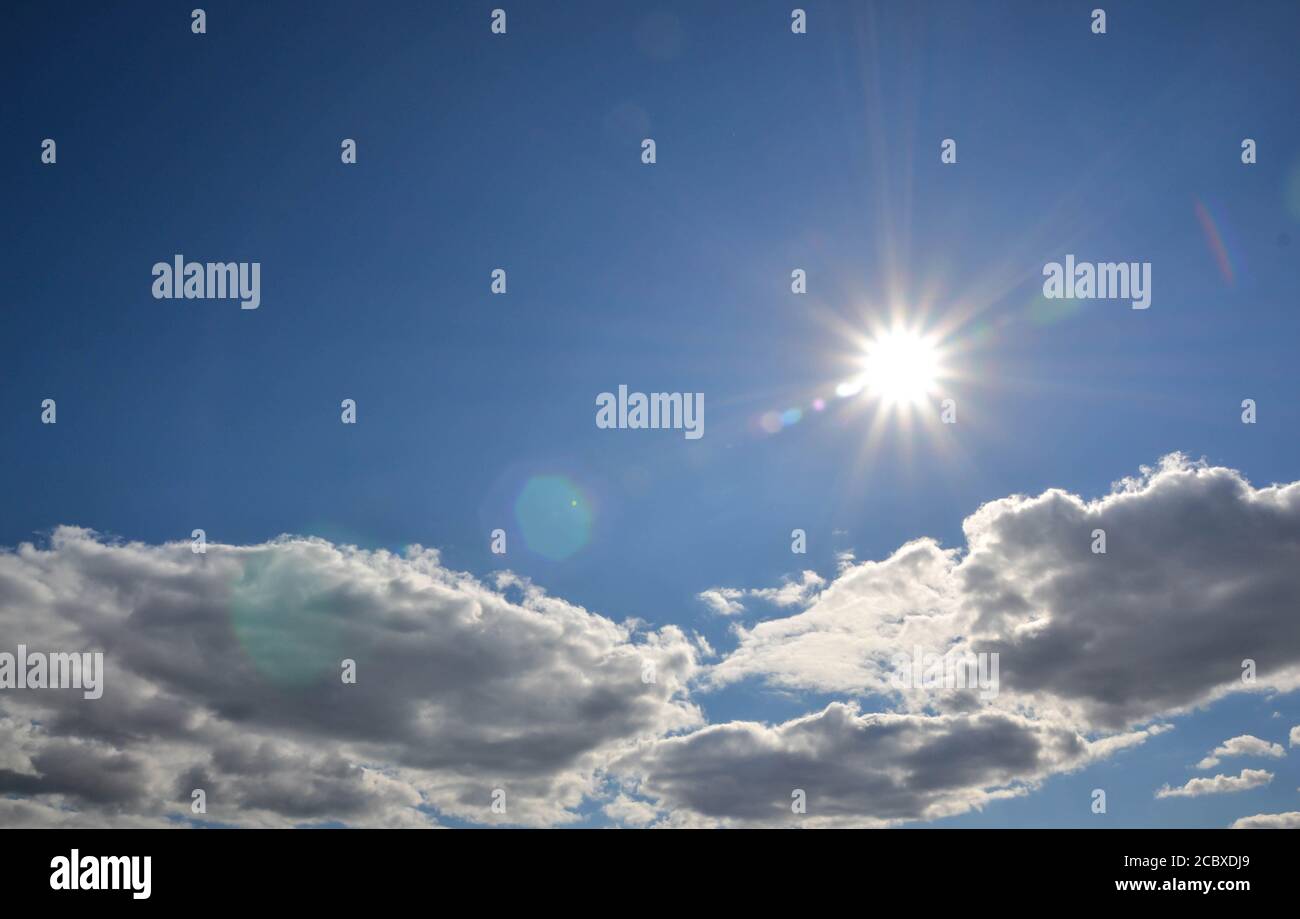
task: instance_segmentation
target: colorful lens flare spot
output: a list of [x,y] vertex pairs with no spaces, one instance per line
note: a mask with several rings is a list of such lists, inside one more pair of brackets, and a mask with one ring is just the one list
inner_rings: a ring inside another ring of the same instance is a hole
[[515,517],[525,543],[530,550],[546,558],[556,561],[568,559],[586,546],[590,539],[592,524],[592,507],[590,499],[577,485],[563,475],[542,475],[529,478],[515,502]]
[[308,567],[297,564],[292,556],[263,553],[246,559],[240,577],[231,585],[230,616],[231,628],[248,661],[271,683],[284,689],[302,688],[338,674],[339,661],[345,657],[342,624],[347,618],[347,596],[338,585],[320,584],[302,573]]
[[1219,224],[1206,206],[1197,199],[1194,203],[1196,215],[1204,234],[1208,246],[1212,252],[1221,274],[1227,284],[1231,286],[1234,282],[1235,276],[1234,266],[1228,252]]
[[1041,326],[1048,326],[1062,321],[1076,314],[1081,310],[1082,302],[1075,298],[1057,298],[1049,299],[1039,290],[1030,304],[1026,314],[1031,323]]

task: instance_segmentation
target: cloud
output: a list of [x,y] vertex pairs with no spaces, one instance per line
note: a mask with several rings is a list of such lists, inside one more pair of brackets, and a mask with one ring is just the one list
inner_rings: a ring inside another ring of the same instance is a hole
[[786,578],[781,586],[770,588],[745,589],[731,588],[710,588],[696,596],[719,615],[731,616],[744,612],[746,608],[740,600],[745,597],[755,598],[780,607],[803,606],[826,584],[825,579],[812,570],[805,570],[796,578]]
[[[444,567],[435,551],[415,547],[402,556],[291,536],[253,546],[213,545],[197,556],[187,542],[157,546],[108,540],[84,529],[59,528],[46,546],[0,552],[0,614],[7,650],[105,652],[104,697],[87,701],[79,691],[0,691],[0,821],[7,825],[148,825],[186,820],[193,788],[205,789],[210,822],[273,826],[338,822],[354,825],[429,826],[445,819],[542,826],[572,822],[586,800],[623,825],[889,825],[954,815],[1033,790],[1048,776],[1080,769],[1171,729],[1162,720],[1233,692],[1300,685],[1300,570],[1291,563],[1300,544],[1300,484],[1254,488],[1236,472],[1172,456],[1093,502],[1055,490],[990,502],[965,519],[962,550],[919,537],[880,561],[842,559],[832,581],[806,570],[774,587],[709,589],[699,597],[723,615],[737,615],[751,598],[794,612],[734,630],[736,648],[718,657],[702,636],[605,619],[507,572],[485,581]],[[821,692],[842,698],[777,725],[738,721],[706,726],[695,698],[753,677],[789,693]],[[897,661],[916,651],[1000,656],[997,697],[896,685]],[[1192,796],[1266,784],[1270,773],[1244,769],[1241,775],[1196,779],[1158,796]],[[1243,734],[1210,755],[1276,755],[1280,747]],[[343,659],[357,662],[357,685],[338,679]],[[1090,552],[1097,528],[1107,530],[1108,553]],[[794,790],[806,793],[807,814],[790,810]],[[1257,665],[1253,687],[1240,679],[1247,657]],[[506,814],[490,811],[496,789],[505,791]]]
[[738,631],[739,646],[707,674],[712,685],[720,686],[757,676],[783,688],[857,694],[890,692],[890,657],[918,645],[931,649],[943,649],[962,635],[961,618],[953,614],[958,600],[952,570],[957,560],[954,550],[943,550],[931,539],[908,543],[883,562],[868,561],[848,568],[818,594],[810,609],[793,616],[768,620]]
[[[674,627],[640,632],[548,595],[508,573],[491,585],[443,567],[435,552],[414,547],[404,556],[295,537],[244,547],[212,545],[200,556],[186,542],[159,546],[108,541],[85,529],[59,528],[44,549],[28,544],[0,555],[0,614],[6,642],[36,650],[105,652],[104,698],[86,701],[78,691],[14,690],[0,692],[0,796],[18,796],[5,803],[6,823],[45,822],[54,809],[88,825],[159,823],[190,815],[191,789],[206,790],[209,821],[269,826],[332,821],[369,825],[433,825],[437,814],[484,822],[547,824],[575,819],[574,808],[597,787],[601,766],[636,742],[702,724],[700,712],[686,697],[686,686],[697,668],[697,645]],[[339,677],[341,660],[355,660],[359,680],[346,686]],[[489,811],[495,787],[506,791],[506,815]],[[654,680],[645,681],[643,663],[652,661]]]
[[[1013,496],[985,504],[963,522],[966,550],[945,549],[928,537],[909,542],[883,561],[867,561],[845,568],[803,612],[738,630],[738,647],[707,674],[712,686],[757,677],[780,688],[895,698],[892,661],[918,647],[930,652],[979,651],[1000,654],[1001,699],[1008,705],[1054,715],[1088,730],[1113,731],[1204,704],[1228,693],[1267,687],[1290,689],[1300,684],[1300,568],[1293,563],[1300,546],[1300,483],[1254,488],[1237,471],[1189,461],[1176,453],[1092,502],[1053,488],[1036,497]],[[939,698],[902,696],[906,707],[949,704]],[[1107,553],[1091,552],[1095,529],[1107,531]],[[1255,683],[1243,683],[1243,661],[1254,661]]]
[[637,800],[625,794],[619,794],[615,799],[603,807],[603,813],[613,820],[626,826],[639,827],[649,826],[659,818],[659,813],[657,809],[646,802]]
[[698,594],[697,598],[705,603],[716,614],[726,616],[736,615],[744,611],[744,606],[739,600],[744,596],[744,592],[736,589],[726,588],[712,588]]
[[1229,828],[1236,829],[1300,829],[1300,812],[1287,812],[1276,814],[1258,814],[1237,819]]
[[803,570],[798,578],[787,578],[780,587],[753,589],[748,591],[749,595],[771,603],[780,607],[804,606],[826,583],[825,579],[812,570]]
[[[1073,732],[1024,718],[998,713],[933,717],[883,713],[862,714],[851,704],[831,703],[822,711],[773,726],[749,722],[730,722],[647,744],[614,764],[612,771],[638,780],[637,794],[682,825],[721,826],[801,825],[815,827],[885,825],[950,816],[1028,791],[1048,774],[1075,769],[1145,740],[1149,733],[1141,731],[1095,743]],[[793,812],[796,791],[804,791],[806,814]]]
[[1289,745],[1293,748],[1300,744],[1300,726],[1295,726],[1290,729],[1289,738]]
[[1252,735],[1241,735],[1225,741],[1197,764],[1198,769],[1208,769],[1217,766],[1223,757],[1244,756],[1264,756],[1278,758],[1285,757],[1285,750],[1280,744],[1268,742]]
[[[971,552],[961,571],[964,592],[987,650],[1003,652],[1003,682],[1017,692],[1068,703],[1099,727],[1114,727],[1162,713],[1185,709],[1243,688],[1243,661],[1255,661],[1260,683],[1293,688],[1300,659],[1300,619],[1291,613],[1300,601],[1300,569],[1292,563],[1300,546],[1300,484],[1254,488],[1236,471],[1196,464],[1174,455],[1136,478],[1124,481],[1108,496],[1092,503],[1055,490],[1034,499],[1007,499],[984,507],[965,524]],[[1108,533],[1108,554],[1091,554],[1090,533],[1099,527]]]
[[1184,785],[1176,788],[1164,785],[1156,793],[1156,798],[1182,797],[1197,797],[1205,795],[1238,792],[1261,787],[1270,783],[1275,775],[1265,770],[1243,769],[1238,777],[1219,774],[1212,778],[1193,778]]
[[[791,822],[787,800],[797,772],[811,773],[830,788],[831,808],[805,820],[829,825],[924,820],[980,806],[992,797],[1020,793],[1046,775],[1075,768],[1170,729],[1167,724],[1136,728],[1242,690],[1294,686],[1300,662],[1300,621],[1291,613],[1300,601],[1300,571],[1291,562],[1300,543],[1300,484],[1254,488],[1237,472],[1171,455],[1091,502],[1055,489],[1036,497],[1014,496],[984,505],[964,521],[965,551],[921,537],[882,560],[845,565],[797,614],[736,629],[737,647],[702,675],[705,690],[756,678],[782,690],[841,694],[892,712],[889,716],[919,745],[954,719],[958,725],[1000,724],[1003,761],[927,786],[878,747],[848,740],[873,733],[843,714],[822,713],[774,726],[733,723],[651,743],[619,764],[642,777],[641,794],[678,822],[737,823]],[[982,702],[966,691],[914,691],[894,681],[899,658],[915,651],[999,654],[1001,689],[995,701]],[[1245,770],[1241,776],[1194,780],[1182,789],[1162,789],[1162,798],[1251,787],[1272,777],[1266,772]],[[1091,552],[1096,528],[1108,532],[1107,554]],[[1075,738],[1087,755],[1047,742],[1043,738]],[[1256,684],[1242,682],[1242,661],[1256,662]],[[1018,761],[1015,750],[1045,751]],[[1258,749],[1237,740],[1233,753]],[[1262,755],[1277,756],[1276,745],[1263,744]],[[842,738],[843,748],[823,739],[826,733]],[[830,757],[826,769],[838,782],[814,768]],[[881,787],[878,771],[898,784]]]

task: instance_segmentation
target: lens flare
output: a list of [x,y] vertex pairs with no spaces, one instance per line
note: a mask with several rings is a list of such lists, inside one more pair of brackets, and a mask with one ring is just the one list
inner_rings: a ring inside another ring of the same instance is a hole
[[593,517],[591,500],[579,487],[564,475],[538,475],[528,479],[515,502],[515,516],[526,545],[532,551],[554,561],[561,561],[571,557],[587,545],[590,538]]
[[321,584],[307,575],[292,553],[277,554],[267,551],[245,559],[239,578],[231,585],[230,620],[232,630],[248,660],[259,673],[271,683],[284,689],[304,688],[337,673],[340,659],[344,658],[343,624],[347,613],[347,595],[336,585]]
[[1194,206],[1196,215],[1205,237],[1207,245],[1213,254],[1222,277],[1228,285],[1232,286],[1235,280],[1235,272],[1234,267],[1218,223],[1206,205],[1201,200],[1194,200]]

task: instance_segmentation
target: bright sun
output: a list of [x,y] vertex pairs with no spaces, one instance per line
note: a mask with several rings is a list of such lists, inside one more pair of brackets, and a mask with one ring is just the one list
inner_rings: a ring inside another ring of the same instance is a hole
[[864,372],[856,384],[870,396],[879,399],[883,404],[899,406],[920,406],[934,389],[942,372],[939,350],[933,340],[911,331],[896,328],[882,333],[867,344],[864,359]]

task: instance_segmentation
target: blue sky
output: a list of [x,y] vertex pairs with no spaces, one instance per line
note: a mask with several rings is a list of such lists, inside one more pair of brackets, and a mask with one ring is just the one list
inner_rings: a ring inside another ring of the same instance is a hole
[[[187,539],[196,526],[221,543],[252,546],[288,532],[371,548],[436,547],[446,567],[484,577],[503,566],[593,613],[698,632],[723,656],[736,647],[732,618],[714,615],[696,595],[712,587],[769,588],[807,568],[833,580],[839,552],[879,560],[920,536],[963,549],[962,521],[987,501],[1059,488],[1090,500],[1174,450],[1239,472],[1257,486],[1297,480],[1296,263],[1300,237],[1299,9],[1293,4],[1106,3],[1108,34],[1089,31],[1090,3],[807,3],[808,35],[790,34],[790,3],[507,3],[508,34],[489,33],[489,3],[206,3],[208,34],[193,35],[181,4],[13,3],[4,13],[5,308],[0,314],[1,546],[38,540],[65,523],[152,545]],[[1245,814],[1298,810],[1295,757],[1269,762],[1271,785],[1244,793],[1154,801],[1154,788],[1189,779],[1188,765],[1239,733],[1285,743],[1300,713],[1293,695],[1232,697],[1127,751],[940,826],[1095,825],[1087,790],[1107,784],[1113,825],[1224,825]],[[855,372],[861,333],[892,315],[942,334],[954,375],[938,395],[957,399],[961,421],[948,429],[887,422],[868,440],[875,408],[832,398],[824,413],[807,407]],[[1040,297],[1042,265],[1065,257],[1152,263],[1152,308],[1099,299],[1055,309]],[[179,252],[197,260],[261,262],[263,304],[152,299],[150,266]],[[617,388],[705,393],[706,435],[597,429],[593,399]],[[789,720],[846,696],[746,681],[691,696],[711,722]],[[588,528],[563,515],[531,523],[580,548],[553,559],[527,545],[529,482],[543,502],[573,497]],[[773,435],[758,419],[797,406],[805,417]],[[505,561],[488,550],[495,527],[510,536]],[[57,166],[38,162],[44,137],[58,140]],[[57,399],[58,425],[38,424],[44,398]],[[508,270],[508,294],[489,293],[490,271]],[[357,139],[358,164],[340,164],[341,139]],[[338,423],[343,398],[357,400],[358,424]],[[808,555],[790,554],[791,529],[807,531]],[[941,139],[957,139],[958,163],[940,163]],[[791,269],[808,271],[808,294],[791,294]],[[641,138],[657,140],[657,163],[640,163]],[[1257,400],[1258,424],[1240,423],[1243,398]],[[1255,138],[1259,162],[1242,165],[1240,142]],[[756,605],[742,623],[791,613]],[[1221,238],[1227,262],[1216,260],[1207,225]]]

